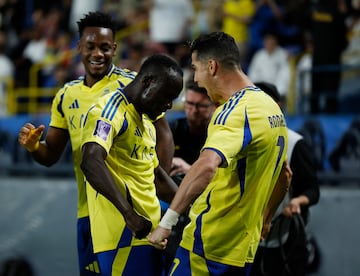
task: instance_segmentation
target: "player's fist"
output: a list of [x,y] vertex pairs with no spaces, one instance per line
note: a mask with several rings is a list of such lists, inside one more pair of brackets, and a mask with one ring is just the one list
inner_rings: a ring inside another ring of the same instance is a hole
[[37,150],[39,148],[40,142],[41,137],[45,127],[44,125],[40,125],[37,129],[33,124],[27,123],[20,129],[18,136],[18,140],[19,144],[25,147],[29,152],[33,152]]
[[137,214],[134,210],[132,210],[128,212],[124,216],[126,223],[127,226],[131,231],[134,237],[138,239],[142,239],[146,237],[150,232],[152,227],[152,223],[146,218],[142,216]]
[[143,228],[136,231],[135,234],[135,238],[140,239],[144,239],[142,238],[148,237],[146,236],[150,233],[152,226],[152,222],[144,218],[143,223]]

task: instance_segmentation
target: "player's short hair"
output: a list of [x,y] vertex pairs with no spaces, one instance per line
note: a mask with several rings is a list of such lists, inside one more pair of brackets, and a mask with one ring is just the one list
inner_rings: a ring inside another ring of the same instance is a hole
[[[143,62],[138,73],[139,76],[144,75],[150,74],[151,75],[159,75],[159,72],[162,72],[164,75],[164,77],[168,78],[172,75],[174,77],[179,77],[177,76],[183,77],[183,72],[177,61],[172,57],[167,55],[161,54],[154,54],[154,55],[147,57]],[[174,74],[171,73],[176,73]]]
[[97,11],[95,12],[90,12],[86,14],[83,18],[78,21],[77,21],[79,36],[81,39],[84,29],[87,27],[99,27],[111,29],[113,33],[113,37],[115,37],[116,29],[116,22],[114,21],[110,15]]
[[198,60],[202,62],[206,62],[210,59],[214,59],[218,62],[226,69],[232,70],[236,68],[240,68],[240,54],[239,49],[236,43],[234,38],[228,34],[223,32],[213,32],[209,34],[203,34],[190,43],[190,47],[191,53],[196,52]]

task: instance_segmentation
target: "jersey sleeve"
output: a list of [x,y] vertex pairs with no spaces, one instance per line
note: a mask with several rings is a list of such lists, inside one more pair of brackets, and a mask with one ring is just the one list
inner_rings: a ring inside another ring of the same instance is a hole
[[203,148],[203,149],[211,149],[215,151],[219,154],[222,159],[221,167],[226,167],[230,163],[232,159],[236,157],[242,149],[249,143],[251,139],[251,135],[247,121],[247,117],[243,115],[241,117],[239,111],[231,108],[223,108],[220,112],[216,112],[213,117],[209,125],[208,130],[208,137]]
[[52,102],[51,111],[50,127],[51,126],[56,128],[67,129],[68,129],[68,127],[63,108],[63,102],[66,89],[67,88],[61,88],[56,94]]
[[82,146],[86,143],[90,142],[94,142],[100,145],[109,153],[111,147],[115,136],[126,130],[127,127],[126,122],[126,112],[122,109],[120,104],[123,99],[123,95],[117,92],[115,92],[102,97],[101,97],[99,101],[91,107],[87,115],[87,116],[82,134],[81,145]]

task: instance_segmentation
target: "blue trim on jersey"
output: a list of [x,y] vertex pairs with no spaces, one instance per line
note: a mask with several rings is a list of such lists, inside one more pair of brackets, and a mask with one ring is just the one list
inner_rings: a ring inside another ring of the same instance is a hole
[[80,76],[79,78],[68,82],[63,85],[66,86],[73,86],[77,85],[82,82],[84,81],[84,76]]
[[117,67],[113,64],[111,64],[111,65],[108,69],[106,73],[106,75],[110,77],[111,74],[115,71]]
[[244,129],[244,134],[242,147],[241,150],[243,150],[245,149],[247,145],[249,145],[252,140],[252,134],[250,129],[248,117],[246,109],[245,111]]
[[63,90],[65,91],[61,94],[59,103],[57,107],[58,112],[60,113],[62,117],[65,117],[62,106],[63,101],[65,92],[67,90]]
[[[242,196],[244,192],[245,186],[245,182],[246,162],[246,157],[242,159],[238,160],[237,166],[239,178],[241,195]],[[251,143],[252,139],[252,134],[250,129],[248,117],[246,109],[245,108],[244,133],[243,142],[241,150],[242,151]]]
[[211,207],[210,201],[211,191],[210,191],[207,197],[207,201],[208,207],[197,217],[196,222],[196,228],[194,232],[194,241],[193,252],[199,255],[200,256],[205,257],[204,250],[203,242],[201,236],[202,223],[202,218],[204,214],[208,213]]
[[125,111],[124,116],[124,120],[122,126],[117,135],[118,136],[119,136],[125,132],[128,128],[128,120],[126,118],[126,114],[127,114]]
[[233,110],[240,100],[244,95],[246,91],[247,90],[243,90],[235,94],[230,98],[228,102],[225,103],[221,112],[219,112],[219,113],[214,120],[214,125],[218,124],[221,125],[225,125],[226,121],[226,120],[230,114]]
[[120,87],[120,88],[124,88],[126,85],[119,80],[118,79],[118,83]]
[[237,168],[239,180],[240,186],[240,193],[241,191],[240,198],[241,198],[244,192],[245,186],[246,162],[246,158],[242,158],[237,161]]
[[112,95],[110,99],[105,106],[105,107],[102,112],[101,117],[103,117],[110,120],[111,122],[114,117],[118,108],[123,100],[124,100],[124,95],[118,91]]
[[114,66],[114,70],[113,72],[114,74],[122,76],[127,78],[134,79],[136,75],[137,74],[133,71],[126,69],[121,68]]
[[92,109],[94,109],[95,105],[92,105],[87,112],[85,116],[83,126],[82,126],[83,128],[86,124],[88,117],[89,114]]
[[201,151],[204,151],[206,149],[215,151],[220,157],[221,158],[221,162],[219,166],[220,168],[226,161],[225,157],[222,152],[215,148],[210,147],[206,147]]

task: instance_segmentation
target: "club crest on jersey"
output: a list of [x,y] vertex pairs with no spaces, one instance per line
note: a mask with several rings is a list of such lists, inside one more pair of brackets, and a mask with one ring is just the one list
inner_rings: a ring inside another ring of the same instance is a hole
[[111,129],[111,124],[110,124],[106,122],[101,120],[97,120],[95,129],[93,135],[97,136],[106,141]]

